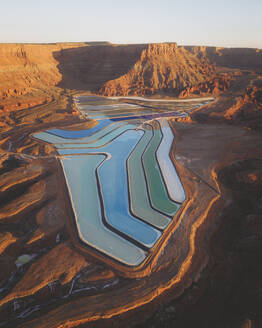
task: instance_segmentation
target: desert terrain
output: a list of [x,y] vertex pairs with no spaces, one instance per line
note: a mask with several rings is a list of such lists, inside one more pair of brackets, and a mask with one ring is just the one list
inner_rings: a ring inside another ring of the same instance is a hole
[[[0,309],[0,327],[173,327],[256,328],[262,326],[262,267],[261,263],[262,225],[262,50],[195,46],[182,47],[174,43],[126,45],[89,43],[28,44],[0,44]],[[74,228],[74,217],[58,151],[54,145],[39,140],[33,135],[53,129],[61,129],[74,132],[97,127],[98,121],[80,111],[74,99],[82,96],[99,97],[110,107],[116,96],[122,106],[136,106],[144,110],[166,112],[181,111],[183,115],[170,116],[168,120],[175,137],[169,154],[177,170],[187,197],[172,223],[163,233],[163,239],[153,247],[146,263],[137,270],[131,270],[80,243]]]

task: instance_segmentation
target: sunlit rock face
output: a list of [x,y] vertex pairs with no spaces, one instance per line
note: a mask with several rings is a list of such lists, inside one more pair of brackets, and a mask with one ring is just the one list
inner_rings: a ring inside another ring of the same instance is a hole
[[102,94],[111,96],[116,95],[149,95],[161,91],[169,93],[178,93],[186,87],[198,84],[215,74],[215,66],[211,64],[207,58],[202,59],[195,56],[190,52],[183,48],[179,48],[175,43],[171,44],[150,44],[142,51],[139,58],[129,70],[127,73],[115,79],[105,83],[99,92]]
[[0,44],[0,97],[1,101],[0,110],[7,111],[27,108],[50,101],[60,93],[55,87],[94,91],[104,95],[151,95],[159,93],[184,97],[211,93],[217,95],[229,88],[230,75],[221,75],[217,67],[232,67],[240,69],[250,68],[256,70],[261,67],[262,52],[258,49],[238,49],[207,47],[181,47],[174,43],[126,45],[118,45],[95,43],[59,43],[55,44]]

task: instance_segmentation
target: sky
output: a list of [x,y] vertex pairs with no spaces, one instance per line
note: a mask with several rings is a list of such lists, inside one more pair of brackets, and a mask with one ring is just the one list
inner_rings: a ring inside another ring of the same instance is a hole
[[176,42],[180,45],[204,45],[234,47],[245,47],[262,48],[262,0],[145,0],[23,0],[0,0],[0,42],[15,43],[75,42],[100,41],[109,41],[113,43],[141,43]]

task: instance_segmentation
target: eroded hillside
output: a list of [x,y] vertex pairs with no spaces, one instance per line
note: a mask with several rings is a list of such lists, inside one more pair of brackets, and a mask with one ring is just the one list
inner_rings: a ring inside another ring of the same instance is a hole
[[9,111],[31,107],[47,102],[50,102],[57,93],[55,86],[62,80],[62,75],[57,66],[59,63],[54,56],[54,52],[61,51],[64,47],[68,48],[77,46],[73,44],[48,44],[44,45],[38,44],[0,44],[0,111]]
[[110,96],[121,95],[151,95],[161,91],[171,94],[176,95],[183,89],[186,87],[198,84],[212,77],[215,73],[215,66],[210,63],[210,61],[205,58],[199,58],[183,48],[180,48],[175,44],[156,44],[148,45],[142,52],[139,58],[130,70],[125,74],[116,79],[107,82],[99,91],[101,94]]
[[219,95],[231,87],[231,81],[236,78],[240,70],[248,69],[260,74],[262,65],[262,51],[257,49],[232,49],[205,47],[178,47],[176,43],[128,45],[73,43],[59,44],[0,44],[0,110],[5,112],[30,107],[51,101],[61,93],[61,89],[82,90],[113,96],[118,95],[146,95],[161,94],[178,97],[195,97],[201,95]]

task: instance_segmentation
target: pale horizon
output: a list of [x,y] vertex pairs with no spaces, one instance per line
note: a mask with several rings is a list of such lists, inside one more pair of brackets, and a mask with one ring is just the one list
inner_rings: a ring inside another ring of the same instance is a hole
[[89,41],[66,41],[46,42],[0,42],[0,44],[7,44],[5,45],[12,44],[33,45],[39,45],[43,44],[44,45],[59,44],[74,43],[78,44],[85,43],[83,44],[94,43],[103,43],[103,42],[114,45],[133,45],[154,44],[161,44],[168,43],[170,44],[175,43],[180,47],[206,47],[219,48],[246,49],[255,49],[262,50],[262,46],[261,48],[256,47],[234,46],[224,46],[209,44],[179,44],[175,41],[171,41],[151,42],[141,42],[133,43],[135,42],[125,43],[116,43],[109,41],[102,41],[93,40]]
[[0,18],[0,43],[54,43],[77,42],[110,42],[114,44],[140,44],[174,42],[181,46],[206,46],[236,48],[262,48],[262,41],[261,37],[262,27],[261,13],[262,9],[262,1],[258,0],[243,1],[223,0],[219,2],[213,2],[205,0],[181,2],[175,0],[171,2],[164,0],[160,3],[155,0],[145,0],[126,2],[118,0],[93,2],[82,0],[62,0],[39,2],[31,0],[22,1],[16,0],[11,0],[2,4]]

